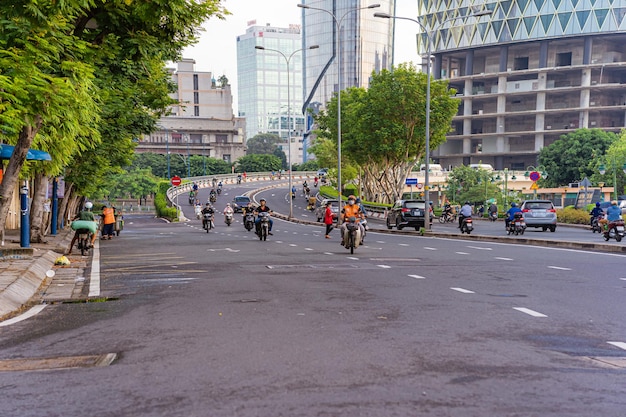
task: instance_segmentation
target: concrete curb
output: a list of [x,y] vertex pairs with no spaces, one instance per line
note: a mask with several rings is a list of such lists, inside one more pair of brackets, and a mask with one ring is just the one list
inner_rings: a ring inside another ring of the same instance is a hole
[[18,273],[15,280],[0,293],[0,319],[19,310],[26,304],[39,292],[41,286],[46,279],[46,272],[51,269],[56,259],[59,255],[51,250],[49,250],[29,265],[27,269]]

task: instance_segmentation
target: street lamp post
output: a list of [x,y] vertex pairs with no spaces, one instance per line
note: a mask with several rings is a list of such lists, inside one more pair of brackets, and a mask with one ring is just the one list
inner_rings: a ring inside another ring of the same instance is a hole
[[[612,159],[613,180],[614,196],[614,200],[616,201],[618,200],[617,187],[617,177],[616,179],[617,168],[616,159],[614,155]],[[606,172],[606,168],[604,164],[601,164],[598,168],[599,173],[603,176]],[[626,162],[622,167],[623,172],[626,174]]]
[[[297,7],[313,10],[317,10],[329,14],[332,18],[336,26],[335,42],[337,51],[337,81],[338,85],[337,104],[337,138],[338,144],[337,146],[338,162],[337,187],[338,193],[339,212],[341,212],[343,203],[342,196],[341,165],[341,90],[341,45],[340,38],[341,26],[344,18],[350,13],[365,9],[371,9],[380,7],[380,4],[374,4],[350,10],[344,13],[339,19],[330,11],[325,9],[313,7],[303,4],[298,4]],[[338,216],[338,225],[341,225],[341,216]]]
[[[431,91],[431,68],[432,64],[431,55],[433,41],[432,37],[432,33],[438,30],[446,23],[463,17],[467,17],[471,16],[478,17],[486,15],[490,15],[493,11],[487,10],[478,12],[465,16],[456,16],[442,21],[433,31],[429,32],[423,24],[419,20],[411,18],[391,15],[384,13],[375,13],[374,16],[382,18],[406,20],[415,22],[427,36],[428,40],[427,45],[427,70],[426,74],[427,78],[426,95],[425,133],[425,165],[424,188],[424,196],[428,206],[430,196],[429,195],[430,181],[429,183],[430,138],[430,113],[431,99],[430,95]],[[430,230],[430,225],[427,221],[426,226],[426,230]]]
[[[320,47],[316,45],[300,49],[294,51],[288,56],[279,50],[267,48],[257,45],[254,49],[274,52],[280,54],[285,59],[287,71],[287,92],[288,120],[288,130],[287,134],[288,148],[288,168],[289,178],[288,191],[290,208],[289,209],[289,219],[293,218],[293,198],[291,195],[293,185],[292,184],[292,169],[291,146],[292,117],[291,112],[292,105],[291,107],[290,66],[290,61],[295,54],[304,50],[316,49]],[[293,129],[295,132],[295,123],[293,123]]]
[[528,166],[524,174],[524,177],[531,180],[533,184],[532,188],[534,192],[534,198],[537,199],[537,187],[536,182],[541,178],[547,178],[548,174],[543,166],[536,167],[532,166]]
[[[505,168],[503,172],[501,172],[504,176],[504,205],[505,209],[507,207],[508,199],[508,193],[509,195],[508,186],[509,172],[508,168]],[[515,175],[514,174],[511,176],[511,180],[514,181],[517,179]],[[496,180],[501,180],[502,178],[499,173],[496,178]]]

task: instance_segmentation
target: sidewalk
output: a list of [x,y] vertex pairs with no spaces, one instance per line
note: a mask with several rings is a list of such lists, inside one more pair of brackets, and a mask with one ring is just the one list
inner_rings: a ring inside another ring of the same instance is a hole
[[[20,230],[6,230],[4,246],[0,246],[0,320],[8,319],[22,312],[35,304],[68,301],[87,298],[86,292],[88,283],[85,277],[86,271],[91,264],[91,256],[82,257],[79,252],[67,256],[71,263],[69,266],[58,266],[54,265],[55,260],[66,253],[69,248],[73,234],[71,229],[67,228],[59,231],[56,236],[46,236],[46,243],[31,243],[30,248],[20,248]],[[54,277],[49,277],[45,274],[50,270],[54,272]]]

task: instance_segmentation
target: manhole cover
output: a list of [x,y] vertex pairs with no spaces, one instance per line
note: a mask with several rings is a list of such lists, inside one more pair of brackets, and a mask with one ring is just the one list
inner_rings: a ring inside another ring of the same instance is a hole
[[77,356],[49,358],[30,358],[22,359],[0,360],[0,372],[32,371],[45,370],[100,367],[109,366],[117,357],[117,353],[107,353],[109,354],[97,355]]

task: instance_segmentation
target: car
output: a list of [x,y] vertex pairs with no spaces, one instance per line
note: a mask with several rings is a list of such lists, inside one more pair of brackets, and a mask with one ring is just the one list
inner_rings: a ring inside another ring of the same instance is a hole
[[337,199],[323,199],[320,204],[315,210],[315,215],[318,222],[324,221],[325,209],[327,202],[331,202],[331,210],[333,214],[333,221],[336,222],[338,217],[339,211],[339,204]]
[[527,227],[540,228],[544,231],[549,229],[552,233],[556,231],[557,217],[556,210],[552,201],[548,200],[526,200],[520,205],[520,209],[522,210],[525,222]]
[[395,226],[398,230],[402,230],[405,227],[413,227],[419,231],[421,227],[425,227],[425,218],[426,204],[425,200],[405,199],[407,200],[398,200],[388,212],[386,219],[386,225],[388,229],[392,229]]
[[327,175],[328,169],[329,168],[321,168],[323,169],[319,169],[316,174],[319,177],[323,177]]
[[626,200],[620,200],[619,202],[618,200],[618,206],[620,207],[622,215],[626,214]]
[[242,195],[240,196],[235,196],[232,201],[231,205],[235,213],[242,212],[243,212],[243,208],[247,206],[251,201],[251,199],[247,196]]

